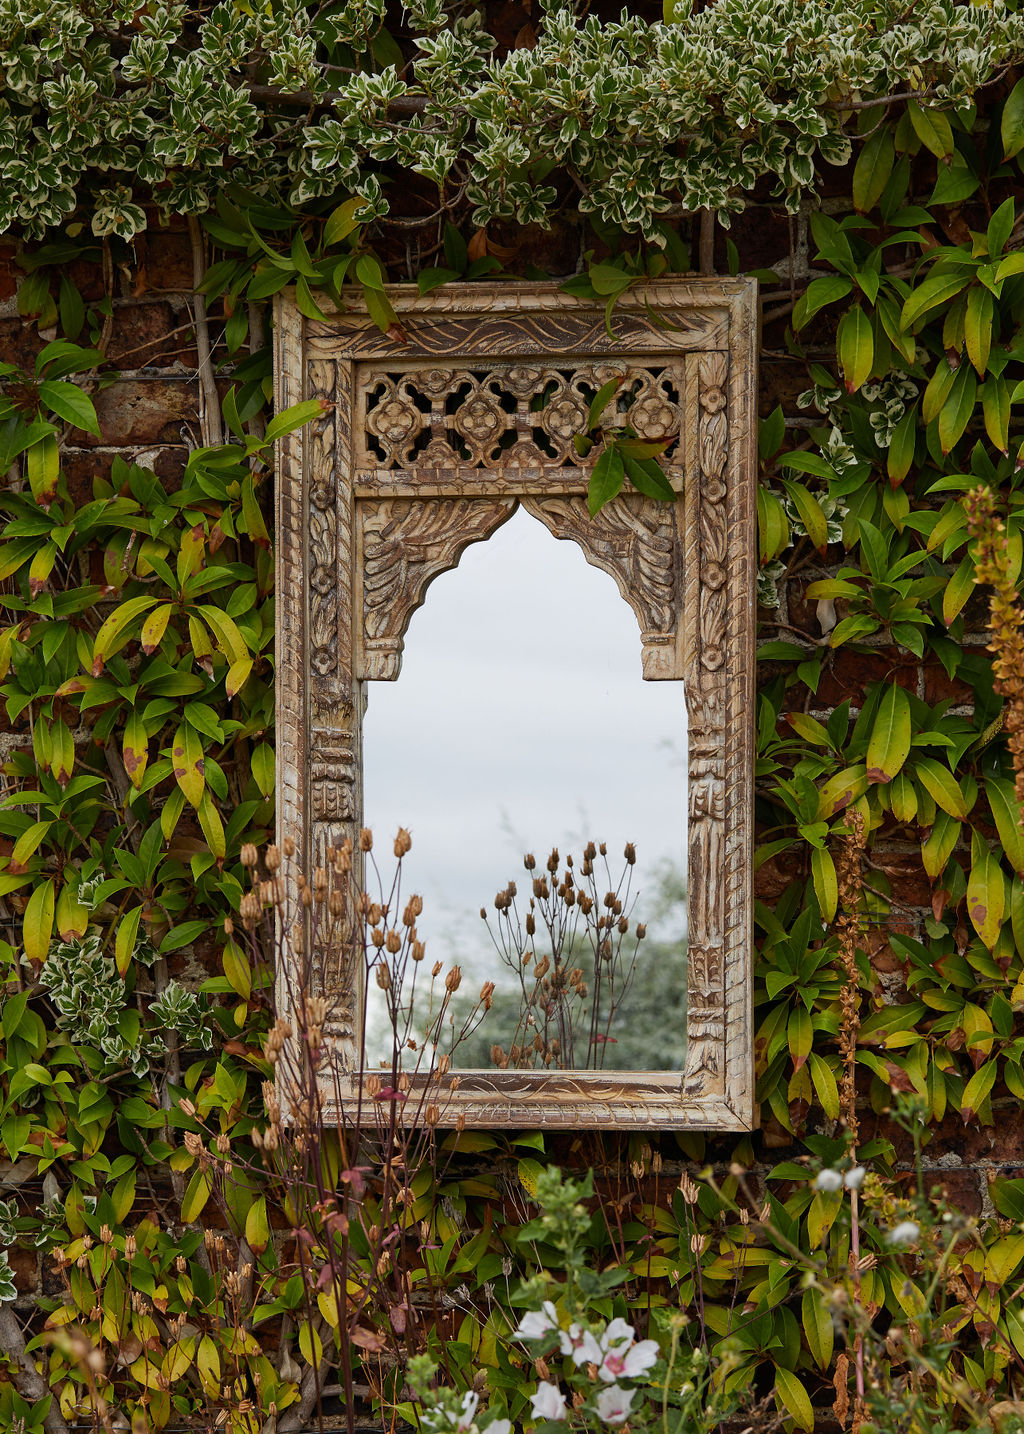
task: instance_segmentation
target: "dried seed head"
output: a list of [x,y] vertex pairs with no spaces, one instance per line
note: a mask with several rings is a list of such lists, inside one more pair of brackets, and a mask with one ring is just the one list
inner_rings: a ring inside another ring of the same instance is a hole
[[412,945],[412,957],[414,961],[418,962],[424,959],[425,953],[425,944],[420,941],[414,941]]
[[309,909],[313,906],[314,896],[313,890],[308,886],[304,886],[301,892],[301,896],[302,904],[305,909]]
[[[272,844],[268,846],[265,854],[264,863],[266,869],[268,873],[273,874],[280,868],[281,862],[281,853],[277,846]],[[290,838],[285,841],[286,849],[290,841]]]
[[547,870],[553,874],[557,872],[559,864],[559,853],[557,848],[553,848],[547,860]]
[[633,842],[627,842],[624,849],[624,856],[628,865],[635,865],[636,857],[636,851]]
[[528,853],[524,855],[524,866],[527,871],[531,871],[535,868],[536,860],[532,853]]
[[440,1112],[439,1107],[435,1104],[431,1103],[426,1108],[424,1114],[424,1120],[426,1125],[431,1128],[436,1127],[440,1119]]
[[607,848],[606,843],[601,842],[598,848],[599,854],[603,857],[607,855]]
[[284,857],[289,860],[294,857],[296,849],[294,839],[289,836],[284,838],[282,845],[282,849]]
[[423,900],[421,896],[414,894],[410,897],[403,914],[403,923],[407,926],[412,926],[423,910]]
[[460,1133],[466,1129],[466,1117],[464,1113],[460,1112],[457,1116],[455,1124],[456,1131]]
[[596,848],[593,841],[589,841],[584,850],[584,859],[592,862],[596,855]]
[[629,924],[628,920],[624,915],[618,919],[617,928],[620,934],[626,934],[629,929]]
[[527,935],[534,936],[536,929],[535,919],[532,913],[527,915],[525,923],[525,928]]
[[345,906],[343,894],[337,890],[333,890],[330,894],[328,901],[328,908],[331,916],[336,919],[340,918],[343,915]]
[[251,869],[256,867],[258,860],[258,854],[256,846],[252,842],[247,842],[242,845],[240,853],[241,864],[247,869]]
[[387,931],[386,936],[385,943],[387,951],[391,954],[397,954],[401,948],[401,937],[396,929],[392,928]]
[[636,936],[638,940],[643,939],[646,935],[646,926],[642,923],[638,923],[636,927]]
[[371,931],[371,940],[374,947],[379,950],[385,945],[385,933],[381,928],[377,927]]
[[408,1093],[411,1086],[411,1081],[408,1073],[402,1072],[398,1079],[398,1090],[404,1094]]
[[137,1243],[136,1236],[132,1233],[128,1233],[125,1238],[125,1255],[128,1260],[133,1259],[137,1252]]
[[223,924],[223,929],[225,936],[231,936],[234,931],[234,922],[230,916],[225,916]]
[[364,828],[360,830],[358,841],[360,851],[366,853],[372,850],[373,842],[373,835],[370,829]]
[[492,1000],[495,987],[494,982],[488,980],[481,988],[479,998],[485,1010],[490,1010],[492,1005]]
[[386,991],[390,989],[392,984],[390,971],[388,967],[385,963],[379,963],[375,969],[375,975],[376,983],[380,989]]
[[439,1077],[446,1074],[450,1067],[450,1058],[448,1054],[442,1054],[439,1058],[437,1064],[437,1073]]
[[112,1231],[108,1225],[104,1223],[101,1227],[99,1234],[99,1238],[102,1244],[108,1245],[112,1243],[113,1239]]
[[380,904],[372,901],[368,908],[367,915],[368,922],[371,926],[375,926],[381,921],[383,914],[383,909]]
[[443,963],[440,961],[435,961],[432,967],[431,974],[434,979],[440,974],[443,969]]
[[404,828],[399,827],[393,846],[394,854],[395,858],[402,858],[411,848],[412,843],[409,831]]
[[450,993],[457,991],[461,983],[462,977],[461,969],[458,965],[454,965],[448,973],[445,979],[445,988]]
[[505,1068],[507,1065],[507,1057],[503,1048],[500,1044],[494,1043],[490,1049],[490,1057],[492,1064],[499,1068]]
[[381,1078],[375,1074],[371,1074],[366,1077],[365,1084],[366,1093],[371,1099],[375,1099],[379,1094],[382,1088]]

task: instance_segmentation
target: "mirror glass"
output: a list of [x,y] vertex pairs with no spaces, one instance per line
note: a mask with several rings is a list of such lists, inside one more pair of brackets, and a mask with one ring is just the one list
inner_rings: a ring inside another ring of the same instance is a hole
[[[402,905],[414,891],[424,900],[416,925],[426,947],[423,974],[438,960],[461,969],[461,985],[449,1002],[453,1065],[461,1068],[675,1070],[683,1064],[685,1039],[686,714],[681,682],[643,682],[638,622],[610,576],[588,564],[575,542],[557,540],[521,509],[495,535],[466,549],[457,568],[436,578],[410,624],[399,680],[368,683],[363,755],[365,820],[379,842],[381,872],[389,872],[391,838],[400,825],[410,830],[413,846],[404,861]],[[371,981],[367,996],[367,1066],[390,1061],[393,1041],[384,993]],[[479,991],[493,981],[489,1010],[479,1010]]]

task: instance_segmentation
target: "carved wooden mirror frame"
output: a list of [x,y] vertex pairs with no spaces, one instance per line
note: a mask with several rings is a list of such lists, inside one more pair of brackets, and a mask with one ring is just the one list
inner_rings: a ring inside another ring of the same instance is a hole
[[[468,544],[488,538],[521,504],[556,536],[577,541],[589,562],[610,573],[640,622],[644,679],[683,681],[689,721],[689,828],[687,1054],[683,1073],[465,1071],[444,1120],[463,1112],[469,1124],[504,1128],[540,1126],[747,1129],[754,1124],[751,973],[755,525],[756,285],[748,280],[665,280],[623,294],[614,310],[614,340],[607,335],[603,310],[548,283],[448,285],[421,299],[412,287],[388,290],[404,332],[380,333],[356,295],[346,311],[319,322],[303,318],[287,294],[276,305],[276,396],[279,409],[315,396],[325,401],[323,416],[279,443],[277,517],[277,787],[279,840],[291,836],[308,872],[362,825],[361,762],[362,683],[397,677],[407,623],[436,575],[455,566]],[[680,435],[664,466],[681,499],[674,505],[624,493],[591,519],[586,504],[587,471],[580,467],[570,440],[586,428],[587,394],[612,374],[629,376],[630,422],[641,436]]]

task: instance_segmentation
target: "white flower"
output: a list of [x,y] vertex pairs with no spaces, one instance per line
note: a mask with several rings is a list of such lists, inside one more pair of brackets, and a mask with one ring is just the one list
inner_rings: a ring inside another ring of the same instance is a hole
[[920,1236],[920,1226],[916,1221],[907,1220],[899,1223],[888,1232],[887,1241],[890,1245],[900,1246],[914,1244]]
[[604,1357],[604,1350],[598,1343],[593,1334],[586,1330],[578,1323],[574,1322],[567,1331],[559,1331],[560,1352],[564,1355],[571,1356],[576,1367],[586,1363],[600,1364]]
[[833,1193],[842,1189],[843,1185],[843,1178],[840,1172],[826,1168],[819,1172],[814,1182],[814,1189],[821,1192]]
[[535,1419],[561,1420],[566,1417],[567,1408],[565,1397],[556,1385],[546,1381],[541,1381],[536,1390],[530,1397],[533,1412]]
[[844,1179],[844,1183],[847,1189],[854,1190],[858,1190],[861,1186],[865,1177],[866,1171],[865,1167],[857,1166],[846,1172]]
[[479,1396],[474,1391],[470,1390],[463,1395],[461,1402],[462,1413],[459,1417],[456,1426],[458,1434],[462,1434],[472,1428],[479,1403]]
[[597,1412],[602,1420],[611,1425],[622,1424],[628,1416],[631,1403],[636,1392],[635,1390],[624,1390],[616,1384],[610,1384],[599,1392],[596,1402]]
[[513,1337],[525,1340],[538,1340],[543,1338],[551,1331],[558,1328],[559,1322],[553,1301],[545,1300],[540,1311],[530,1311],[523,1316],[518,1327],[513,1333]]
[[657,1360],[659,1353],[659,1346],[655,1340],[645,1340],[627,1349],[621,1348],[609,1350],[598,1370],[599,1378],[607,1383],[611,1383],[621,1377],[636,1378],[651,1368]]
[[484,1434],[511,1434],[512,1429],[511,1420],[499,1418],[489,1423],[484,1430]]

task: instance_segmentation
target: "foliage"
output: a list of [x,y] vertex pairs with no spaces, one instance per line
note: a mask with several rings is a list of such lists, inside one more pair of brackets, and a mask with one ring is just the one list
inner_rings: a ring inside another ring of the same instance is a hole
[[[676,1146],[632,1137],[557,1153],[595,1166],[611,1188],[571,1253],[524,1208],[543,1175],[544,1135],[466,1132],[419,1172],[392,1278],[428,1295],[435,1316],[386,1367],[370,1342],[359,1370],[384,1406],[402,1405],[401,1360],[421,1347],[463,1392],[483,1370],[493,1408],[518,1419],[527,1405],[510,1278],[526,1266],[623,1272],[593,1317],[668,1330],[668,1310],[692,1311],[686,1340],[721,1376],[722,1400],[751,1385],[797,1428],[830,1402],[844,1418],[865,1371],[865,1411],[884,1429],[947,1428],[1017,1397],[1024,1367],[1022,1181],[1004,1175],[990,1186],[997,1218],[973,1224],[904,1185],[907,1140],[925,1156],[940,1126],[986,1132],[1024,1096],[1024,841],[1004,696],[977,641],[972,595],[998,569],[1003,652],[1010,651],[1024,548],[1021,468],[1024,89],[1002,73],[1022,53],[1024,21],[1008,7],[728,1],[663,25],[628,16],[608,24],[550,5],[529,44],[502,54],[475,14],[447,18],[431,0],[408,6],[410,33],[392,34],[382,5],[346,3],[313,18],[299,7],[28,7],[15,0],[0,15],[5,85],[0,104],[3,226],[49,244],[24,254],[18,313],[47,339],[31,369],[2,366],[0,466],[13,477],[2,499],[0,689],[20,744],[7,756],[0,819],[4,929],[0,1132],[11,1180],[39,1181],[3,1210],[4,1241],[56,1258],[58,1286],[28,1347],[55,1397],[34,1393],[13,1339],[0,1383],[0,1418],[55,1432],[79,1411],[99,1418],[112,1362],[119,1408],[151,1427],[217,1417],[249,1432],[273,1405],[281,1432],[316,1393],[318,1357],[303,1281],[277,1260],[270,1228],[296,1226],[261,1170],[270,967],[234,928],[248,885],[241,849],[272,826],[272,564],[266,514],[272,441],[311,409],[264,418],[269,389],[259,305],[289,283],[310,317],[358,285],[382,328],[394,324],[384,279],[422,271],[421,289],[518,261],[494,239],[495,219],[589,222],[594,246],[569,288],[610,308],[626,287],[686,266],[691,212],[737,213],[765,183],[793,213],[825,176],[848,197],[813,215],[810,282],[766,303],[766,334],[806,376],[799,419],[776,409],[760,426],[759,537],[767,624],[758,715],[759,902],[756,1061],[764,1134],[727,1150],[687,1135],[680,1153],[717,1162],[713,1181],[663,1175]],[[63,462],[68,437],[97,433],[113,298],[84,301],[68,262],[123,260],[152,208],[196,216],[220,254],[200,279],[206,427],[183,472],[166,478],[118,458],[81,480]],[[609,490],[635,437],[591,414]],[[853,1252],[864,1323],[832,1315]],[[785,1144],[793,1148],[753,1198],[745,1167]],[[859,1189],[808,1177],[809,1164],[848,1175],[853,1158],[871,1170]],[[212,360],[236,365],[221,421]],[[968,524],[984,487],[1003,528]],[[902,1223],[925,1233],[905,1250],[886,1237]],[[898,1332],[927,1325],[927,1348]],[[5,1257],[0,1302],[14,1294]]]

